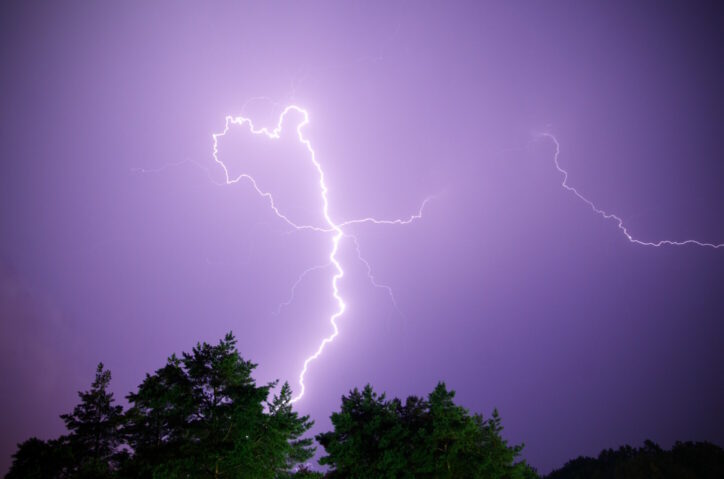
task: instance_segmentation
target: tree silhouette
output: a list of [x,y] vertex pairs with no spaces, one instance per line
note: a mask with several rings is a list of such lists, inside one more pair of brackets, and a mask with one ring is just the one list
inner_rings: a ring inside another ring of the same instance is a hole
[[74,463],[66,438],[46,442],[34,437],[18,445],[18,449],[14,455],[11,469],[4,478],[9,479],[39,479],[72,477],[71,470]]
[[566,463],[563,467],[550,473],[545,479],[613,479],[617,478],[636,479],[715,479],[724,477],[724,450],[714,444],[703,442],[677,442],[670,451],[664,450],[655,443],[648,439],[640,449],[625,445],[616,450],[610,449],[603,450],[597,458],[579,457]]
[[[340,411],[331,414],[333,430],[315,436],[327,453],[319,462],[331,468],[326,473],[311,470],[306,463],[314,454],[313,439],[304,437],[314,423],[292,409],[290,387],[286,382],[270,400],[269,395],[276,382],[258,386],[251,375],[257,365],[240,357],[233,334],[229,333],[217,344],[198,343],[190,352],[170,356],[163,367],[146,376],[135,392],[126,395],[131,407],[124,413],[109,390],[112,374],[99,363],[90,390],[78,392],[80,403],[69,413],[61,416],[69,433],[47,442],[33,437],[18,445],[7,479],[112,479],[248,478],[252,479],[311,478],[530,479],[538,477],[532,468],[518,459],[523,445],[509,445],[502,435],[503,427],[497,409],[487,419],[454,403],[455,393],[440,382],[426,398],[411,396],[404,401],[376,393],[370,385],[342,397]],[[710,443],[676,443],[669,452],[648,440],[639,449],[626,446],[602,451],[597,458],[579,457],[550,473],[546,479],[718,479],[724,477],[724,450]]]
[[71,413],[61,415],[69,434],[46,442],[33,437],[18,446],[18,451],[14,454],[12,466],[6,477],[11,478],[100,478],[113,477],[122,454],[118,448],[122,440],[120,430],[123,420],[122,407],[114,404],[113,394],[108,389],[112,374],[99,363],[90,390],[78,392],[80,402]]
[[123,412],[122,407],[114,404],[113,392],[107,391],[111,380],[111,372],[104,369],[103,363],[99,363],[96,370],[95,377],[90,390],[78,393],[81,401],[72,412],[61,416],[69,432],[68,439],[74,461],[78,466],[76,473],[81,477],[106,477],[110,475],[114,465],[114,458],[117,452],[117,448],[121,441],[120,428],[122,424]]
[[121,406],[114,405],[113,394],[108,391],[112,375],[99,364],[90,390],[79,393],[80,402],[71,413],[62,415],[69,434],[48,442],[33,437],[19,445],[7,478],[79,479],[83,478],[275,478],[292,476],[296,465],[311,458],[314,452],[311,438],[301,438],[312,425],[308,416],[300,416],[292,410],[290,387],[284,383],[278,395],[268,401],[269,391],[276,383],[257,386],[251,375],[256,365],[243,359],[238,353],[234,336],[230,333],[216,345],[199,344],[180,358],[172,354],[165,366],[145,378],[136,391],[127,396],[131,407],[124,415]]
[[230,332],[218,345],[198,344],[191,353],[184,353],[181,359],[172,355],[164,367],[147,376],[136,392],[127,396],[132,406],[128,412],[126,431],[128,443],[136,453],[124,466],[124,474],[135,477],[177,477],[272,478],[289,473],[296,464],[310,458],[314,451],[310,439],[298,439],[313,425],[307,416],[299,417],[290,406],[291,392],[287,383],[282,386],[280,394],[267,403],[269,392],[275,383],[258,387],[250,374],[257,365],[241,358],[237,351],[235,338]]
[[496,410],[488,421],[480,415],[470,415],[466,409],[454,403],[454,391],[448,391],[444,383],[439,383],[426,400],[409,396],[404,404],[398,399],[387,400],[384,394],[378,396],[369,384],[361,391],[355,389],[342,399],[341,411],[332,414],[333,431],[320,434],[316,437],[327,453],[319,462],[333,467],[330,477],[366,478],[370,477],[409,478],[536,478],[535,472],[523,462],[514,462],[523,446],[509,447],[501,435],[502,427]]

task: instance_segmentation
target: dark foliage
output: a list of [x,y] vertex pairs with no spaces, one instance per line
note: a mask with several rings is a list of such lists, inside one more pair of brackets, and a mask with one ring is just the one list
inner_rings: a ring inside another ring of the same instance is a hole
[[404,404],[398,399],[387,400],[384,395],[377,395],[369,384],[361,392],[356,389],[342,399],[341,411],[332,415],[333,431],[318,435],[317,438],[328,454],[319,462],[334,467],[329,477],[362,478],[507,478],[512,479],[537,477],[532,469],[523,462],[514,462],[523,446],[508,446],[500,434],[502,427],[497,411],[487,421],[480,415],[470,415],[467,410],[453,403],[454,392],[448,390],[441,382],[426,399],[408,397]]
[[[47,442],[34,437],[18,445],[7,479],[74,479],[287,478],[310,479],[335,478],[439,478],[532,479],[538,477],[529,465],[517,460],[523,446],[509,446],[502,436],[501,420],[496,410],[486,419],[454,403],[454,394],[441,383],[425,398],[409,397],[404,401],[376,394],[370,385],[342,397],[341,410],[332,414],[333,430],[316,436],[327,453],[319,462],[331,468],[327,473],[313,471],[305,463],[315,453],[311,438],[302,438],[312,425],[308,416],[299,416],[291,407],[291,389],[285,383],[270,401],[269,392],[277,383],[258,386],[251,375],[256,365],[243,359],[236,349],[236,341],[230,333],[216,345],[199,344],[189,353],[170,357],[162,368],[147,376],[136,391],[126,396],[131,407],[124,413],[109,390],[111,373],[99,363],[90,390],[79,392],[80,403],[69,413],[61,416],[69,433]],[[724,477],[724,450],[710,443],[678,443],[668,452],[648,440],[642,448],[621,447],[617,450],[605,450],[596,458],[579,457],[545,477],[549,479],[716,479]]]
[[111,379],[111,373],[100,363],[90,390],[77,393],[81,401],[70,414],[61,415],[69,434],[58,439],[45,442],[33,437],[18,446],[18,450],[13,457],[13,464],[6,478],[101,478],[112,477],[121,456],[117,450],[121,440],[120,429],[123,421],[122,408],[114,404],[113,394],[107,390]]
[[69,434],[56,440],[45,442],[34,438],[20,444],[7,478],[216,478],[269,478],[290,477],[295,465],[313,457],[312,439],[300,437],[313,425],[307,416],[301,417],[291,409],[291,390],[287,384],[283,384],[279,395],[268,401],[269,391],[274,385],[257,386],[250,374],[257,365],[242,359],[237,351],[235,338],[229,333],[218,345],[200,344],[180,358],[172,356],[164,367],[147,376],[136,392],[129,394],[130,409],[124,414],[121,407],[113,405],[113,395],[107,390],[112,375],[99,364],[91,390],[79,393],[81,401],[70,414],[63,415]]
[[13,456],[12,468],[5,477],[9,479],[35,479],[71,477],[71,468],[74,463],[70,448],[65,438],[45,442],[36,438],[31,438],[18,445],[18,449]]
[[234,336],[229,335],[217,345],[200,344],[180,359],[172,355],[165,367],[146,377],[136,392],[127,396],[132,405],[127,414],[126,434],[128,443],[135,453],[122,472],[130,477],[234,477],[257,478],[276,477],[289,472],[296,463],[310,458],[314,454],[310,439],[299,438],[312,424],[307,417],[299,418],[290,406],[291,392],[287,384],[283,385],[279,396],[266,403],[272,384],[258,387],[250,375],[256,365],[242,359],[236,351]]
[[109,477],[115,468],[117,459],[117,450],[121,440],[120,428],[122,427],[123,415],[122,407],[114,404],[113,394],[108,391],[112,374],[100,363],[97,368],[95,378],[89,391],[78,393],[81,401],[70,414],[61,415],[70,434],[66,437],[74,464],[70,469],[75,477]]
[[581,457],[568,462],[564,467],[549,474],[546,479],[644,479],[718,479],[724,477],[724,450],[714,444],[703,442],[677,442],[671,450],[664,450],[651,441],[646,441],[643,447],[639,448],[624,446],[616,450],[608,449],[601,452],[597,458]]

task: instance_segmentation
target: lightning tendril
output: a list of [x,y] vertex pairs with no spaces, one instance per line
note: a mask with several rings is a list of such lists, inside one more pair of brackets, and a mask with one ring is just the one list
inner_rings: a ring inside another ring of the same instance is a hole
[[618,229],[622,232],[629,242],[643,246],[659,247],[667,245],[670,246],[676,246],[693,245],[717,249],[724,246],[724,243],[713,243],[703,242],[692,239],[688,239],[683,241],[663,240],[652,242],[639,240],[629,233],[628,229],[620,217],[599,208],[590,200],[579,192],[576,188],[568,184],[569,173],[559,165],[560,148],[560,144],[556,137],[550,133],[541,133],[536,136],[547,138],[552,141],[555,147],[555,152],[553,158],[553,162],[557,171],[563,175],[562,187],[573,194],[590,207],[593,212],[607,220],[613,220],[617,225]]

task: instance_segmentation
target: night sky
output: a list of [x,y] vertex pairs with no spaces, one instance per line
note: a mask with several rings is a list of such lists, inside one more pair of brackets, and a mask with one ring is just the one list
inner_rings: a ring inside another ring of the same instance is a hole
[[[409,219],[429,196],[421,218],[405,225],[349,224],[376,283],[392,288],[374,287],[349,235],[340,241],[338,258],[346,273],[338,288],[348,308],[338,321],[339,335],[308,368],[305,396],[294,406],[316,420],[315,433],[330,429],[329,416],[349,389],[369,383],[393,396],[424,395],[443,379],[463,406],[486,415],[498,407],[508,440],[525,443],[524,458],[544,473],[576,456],[649,438],[668,448],[676,440],[708,440],[724,446],[724,250],[693,245],[651,247],[631,243],[617,227],[564,188],[554,162],[555,144],[541,132],[556,135],[568,183],[604,211],[618,215],[635,239],[724,243],[724,3],[655,1],[619,2],[17,2],[1,2],[0,14],[0,474],[6,470],[17,443],[33,435],[48,439],[64,432],[60,414],[70,411],[101,360],[112,371],[115,396],[121,399],[171,355],[234,330],[243,356],[258,363],[256,381],[288,380],[297,393],[301,364],[331,332],[333,266],[314,269],[291,291],[302,271],[328,262],[332,234],[296,230],[277,216],[247,181],[226,185],[224,170],[214,161],[212,134],[223,131],[226,115],[250,117],[256,126],[274,128],[285,106],[296,104],[310,114],[304,131],[326,176],[330,217],[339,223],[358,218]],[[234,174],[251,173],[261,189],[273,194],[277,208],[296,223],[323,226],[317,173],[294,131],[301,115],[291,112],[278,142],[258,137],[238,126],[219,141],[219,156]]]

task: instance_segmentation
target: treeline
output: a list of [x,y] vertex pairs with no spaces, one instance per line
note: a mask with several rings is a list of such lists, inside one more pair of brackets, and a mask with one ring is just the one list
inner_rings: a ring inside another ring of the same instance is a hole
[[[291,408],[291,390],[286,382],[272,398],[268,396],[277,383],[258,386],[251,375],[256,365],[243,359],[237,350],[235,337],[230,333],[216,345],[199,344],[189,353],[171,356],[163,367],[146,377],[135,392],[128,394],[128,410],[116,405],[109,387],[112,374],[99,363],[91,389],[79,393],[80,402],[70,413],[62,415],[68,434],[46,442],[34,437],[18,445],[8,478],[78,479],[283,478],[453,478],[530,479],[538,477],[534,469],[519,459],[522,445],[509,446],[502,436],[501,420],[496,410],[486,419],[454,403],[454,394],[441,383],[425,398],[409,397],[404,401],[377,394],[370,385],[343,396],[340,411],[331,414],[333,430],[315,436],[326,452],[319,462],[329,470],[325,473],[314,472],[307,463],[316,453],[312,438],[303,436],[314,425],[308,416],[300,416]],[[585,478],[715,478],[724,477],[722,450],[710,444],[677,444],[670,453],[648,442],[643,449],[622,448],[618,451],[604,451],[598,459],[578,458],[548,476],[552,479]]]
[[278,396],[269,399],[269,394],[275,383],[257,386],[251,374],[256,365],[243,359],[236,349],[236,339],[229,333],[218,345],[198,344],[191,352],[169,358],[164,366],[145,378],[136,391],[128,395],[129,408],[125,411],[116,404],[109,388],[111,373],[99,364],[90,390],[79,393],[80,402],[71,413],[61,415],[69,434],[47,442],[32,438],[19,445],[7,478],[217,478],[244,477],[253,478],[282,477],[290,474],[296,464],[313,457],[312,438],[300,438],[313,425],[307,416],[300,417],[290,406],[291,391],[287,384],[283,385]]
[[703,442],[678,442],[669,450],[665,450],[648,439],[640,449],[625,445],[617,450],[608,449],[601,452],[597,458],[581,457],[568,462],[564,467],[549,474],[545,479],[717,479],[724,478],[724,450],[714,444]]

